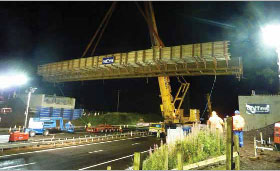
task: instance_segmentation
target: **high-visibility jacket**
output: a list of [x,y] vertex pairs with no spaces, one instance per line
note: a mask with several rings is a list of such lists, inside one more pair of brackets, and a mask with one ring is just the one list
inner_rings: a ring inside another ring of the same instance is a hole
[[245,125],[245,122],[243,117],[239,115],[235,115],[234,117],[233,115],[233,130],[238,131],[242,131]]
[[222,128],[223,122],[223,121],[219,116],[215,115],[213,117],[212,115],[209,119],[209,122],[210,126],[212,129],[215,128],[221,130],[219,131],[223,131],[223,126]]
[[91,123],[89,122],[87,125],[88,129],[89,128],[91,127]]

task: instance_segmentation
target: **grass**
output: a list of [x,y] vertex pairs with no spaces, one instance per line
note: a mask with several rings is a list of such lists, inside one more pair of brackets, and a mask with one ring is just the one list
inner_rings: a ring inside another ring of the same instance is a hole
[[173,169],[177,167],[177,152],[180,151],[182,152],[184,165],[190,164],[205,160],[209,158],[214,157],[225,154],[225,139],[220,133],[213,132],[208,129],[200,130],[194,127],[191,133],[181,141],[177,141],[176,143],[162,146],[157,150],[154,151],[143,163],[143,170],[167,170],[164,167],[165,155],[168,151],[168,169]]
[[158,122],[163,120],[163,119],[160,115],[156,114],[148,114],[130,113],[111,112],[109,113],[108,113],[96,116],[92,115],[87,116],[83,116],[72,123],[77,126],[81,126],[85,125],[90,122],[92,126],[101,124],[120,125],[132,125],[136,124],[141,120],[143,120],[145,122]]

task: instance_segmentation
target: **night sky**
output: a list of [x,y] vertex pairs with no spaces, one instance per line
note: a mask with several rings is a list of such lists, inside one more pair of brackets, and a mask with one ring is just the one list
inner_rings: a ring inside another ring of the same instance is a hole
[[[85,48],[112,2],[0,2],[0,38],[1,42],[0,51],[0,66],[1,74],[14,70],[27,72],[31,79],[28,86],[38,87],[37,93],[53,94],[69,96],[77,99],[77,107],[100,111],[116,111],[118,90],[120,90],[120,112],[160,113],[160,102],[157,78],[149,78],[89,81],[58,84],[43,82],[41,77],[36,75],[37,65],[69,59],[80,58]],[[276,22],[279,15],[280,2],[153,2],[159,35],[166,46],[172,46],[186,44],[226,40],[231,41],[230,50],[232,57],[242,57],[244,66],[244,75],[240,82],[233,76],[218,76],[212,94],[212,108],[222,115],[231,115],[238,106],[238,95],[250,95],[252,89],[258,94],[275,94],[278,90],[276,54],[274,49],[263,44],[260,35],[260,29],[263,25]],[[147,25],[144,19],[138,10],[134,2],[119,2],[96,50],[96,55],[147,49],[151,47],[151,43]],[[189,107],[200,109],[202,114],[206,103],[205,95],[210,92],[215,76],[202,76],[198,77],[184,77],[192,84],[184,105],[185,110]],[[175,78],[171,78],[171,84],[174,94],[179,85]]]

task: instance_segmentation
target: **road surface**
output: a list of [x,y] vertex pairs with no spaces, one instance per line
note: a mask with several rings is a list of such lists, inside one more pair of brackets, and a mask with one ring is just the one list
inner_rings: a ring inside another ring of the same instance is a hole
[[[154,137],[150,136],[146,136],[144,137],[125,137],[124,139],[93,143],[67,147],[63,147],[54,149],[39,150],[35,152],[29,152],[25,153],[0,156],[0,169],[7,170],[106,170],[106,168],[109,164],[114,170],[121,170],[126,169],[132,165],[133,157],[133,152],[141,152],[146,151],[157,142],[158,146],[160,144],[160,140]],[[148,155],[147,152],[142,154]]]

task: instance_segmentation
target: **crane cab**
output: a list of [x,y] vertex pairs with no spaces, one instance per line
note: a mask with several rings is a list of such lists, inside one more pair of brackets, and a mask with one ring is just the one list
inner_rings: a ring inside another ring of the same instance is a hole
[[159,131],[161,133],[165,133],[165,127],[163,123],[151,123],[149,128],[149,132],[153,133],[157,133]]

